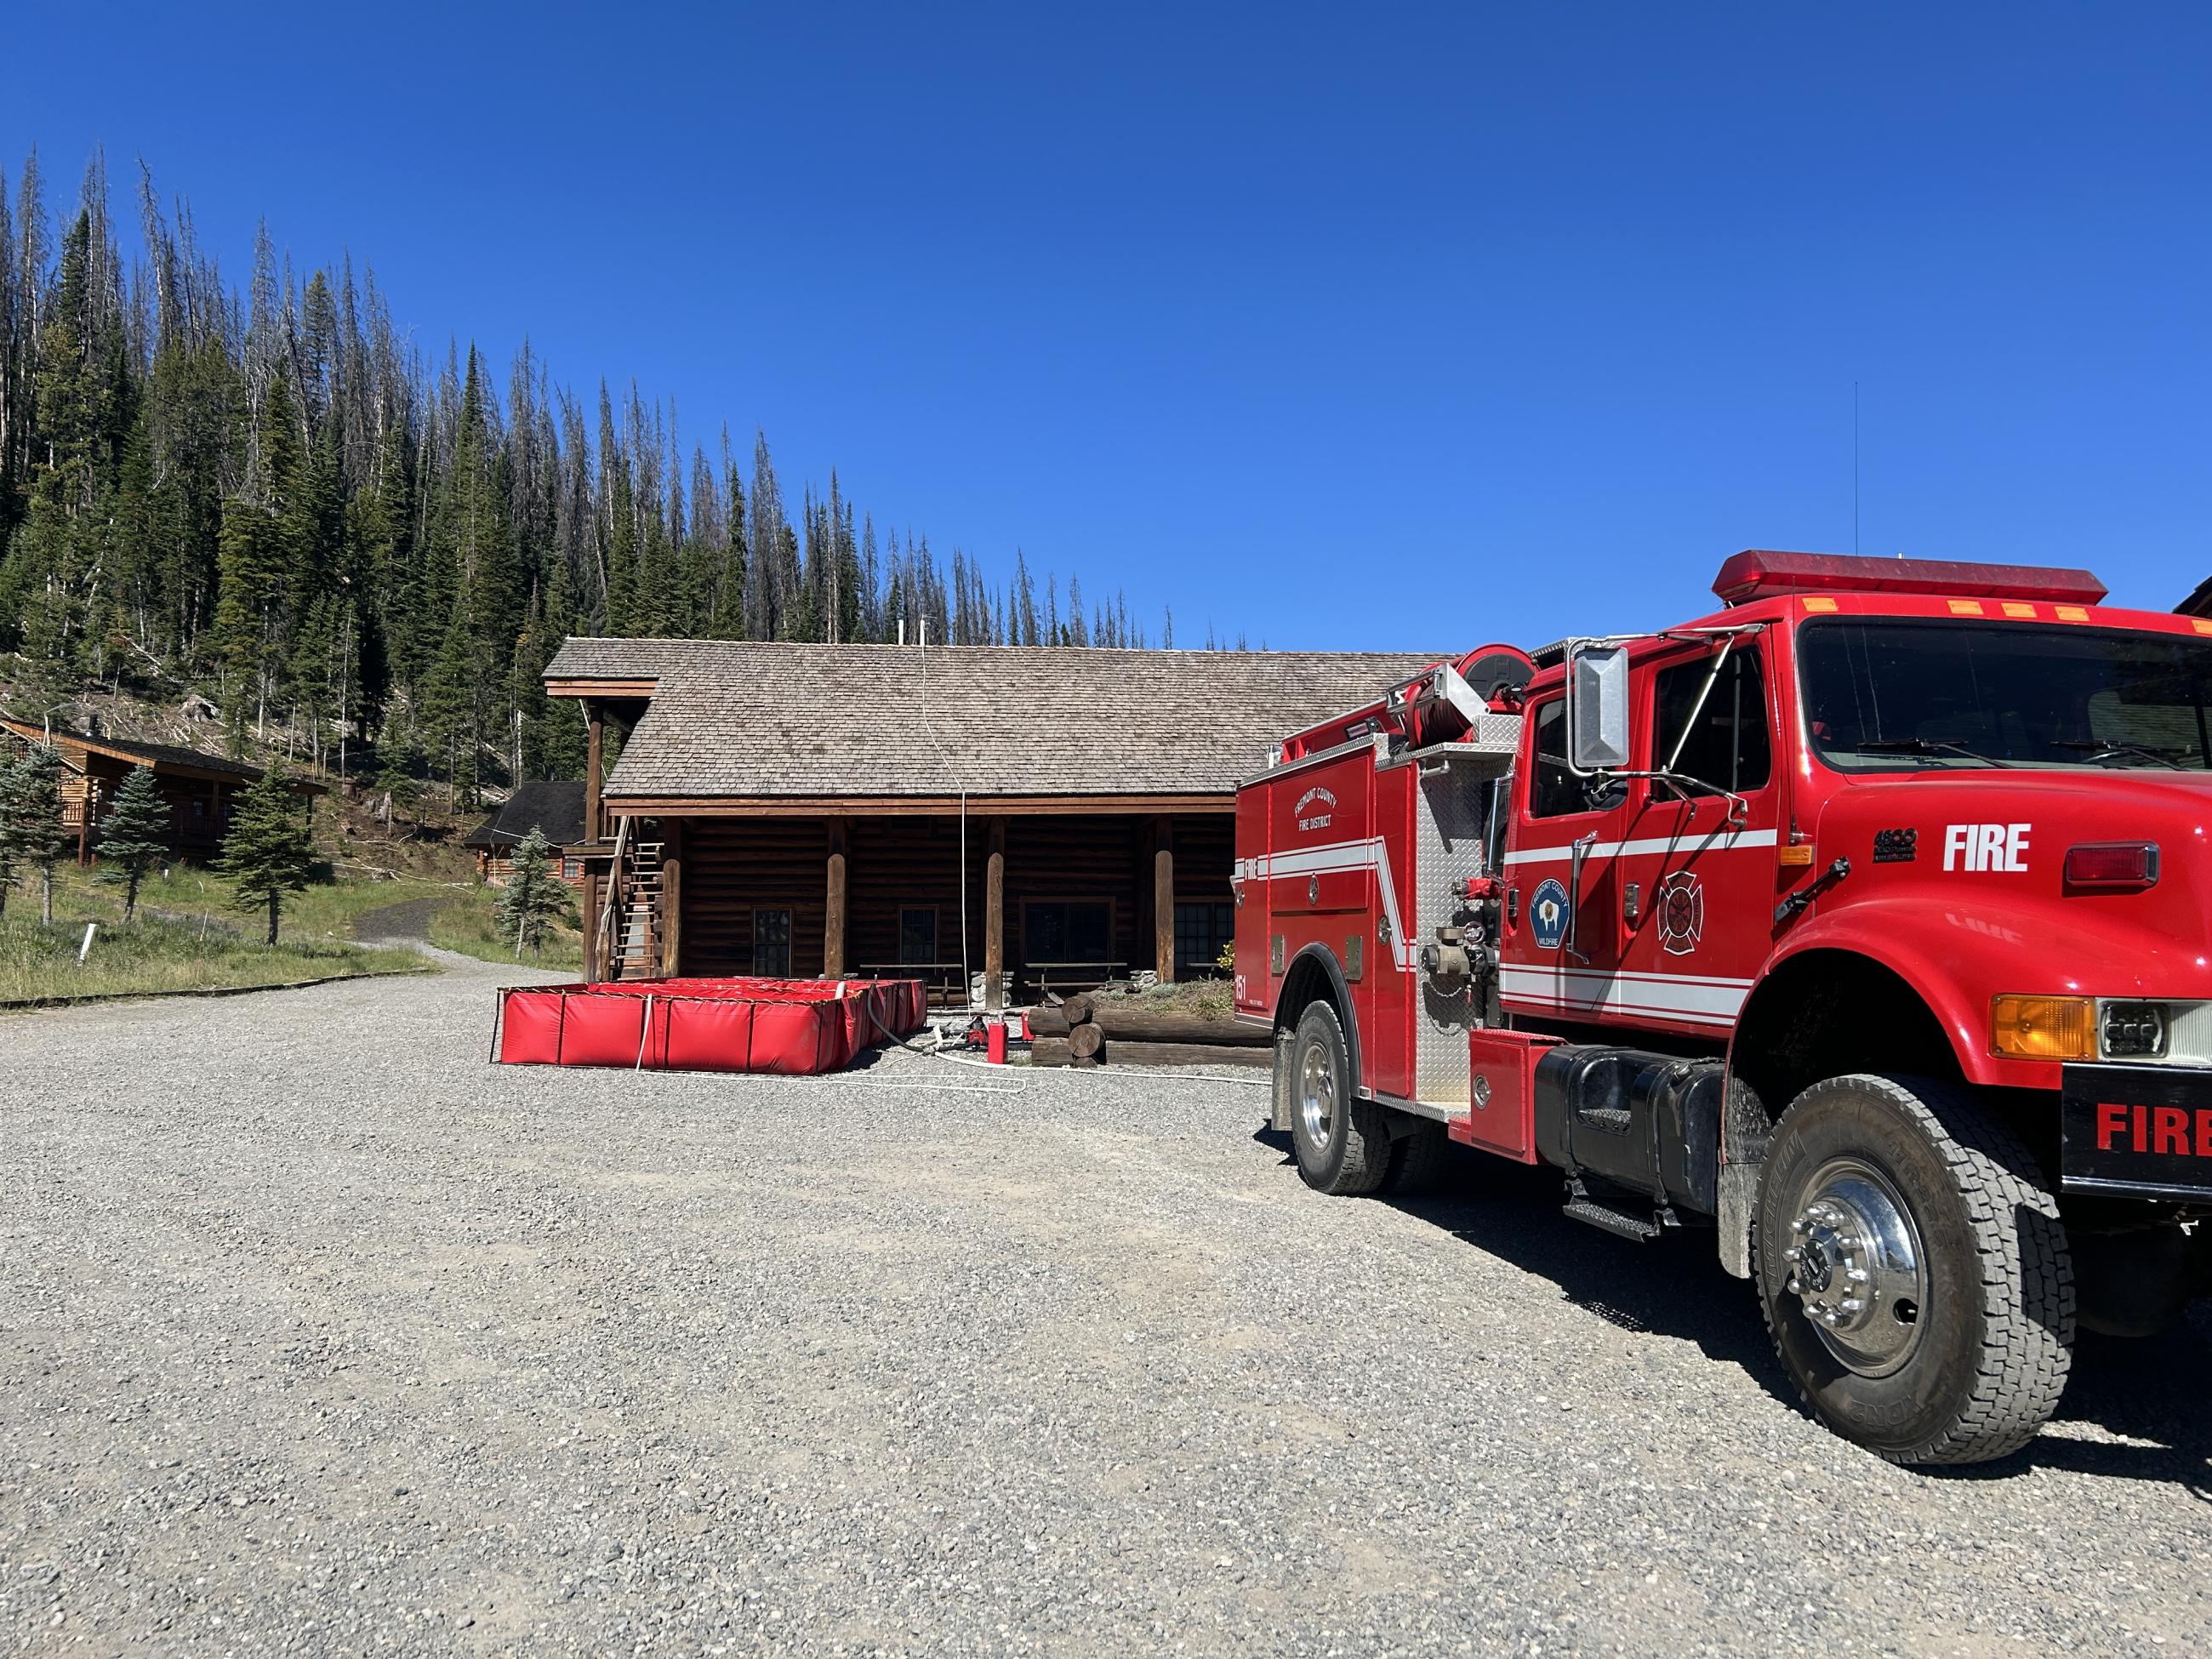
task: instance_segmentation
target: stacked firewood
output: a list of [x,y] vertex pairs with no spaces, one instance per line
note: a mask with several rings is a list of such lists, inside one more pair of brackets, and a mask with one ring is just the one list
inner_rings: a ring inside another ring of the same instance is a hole
[[1029,1013],[1033,1065],[1091,1066],[1108,1061],[1118,1065],[1243,1064],[1265,1066],[1272,1061],[1270,1030],[1183,1011],[1145,1008],[1143,998],[1073,994],[1056,1006],[1038,1007]]

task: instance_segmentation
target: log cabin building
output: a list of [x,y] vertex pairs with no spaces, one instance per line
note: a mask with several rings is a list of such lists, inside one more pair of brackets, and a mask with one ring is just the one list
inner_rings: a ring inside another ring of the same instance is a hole
[[[179,859],[200,863],[214,859],[228,829],[234,796],[262,778],[262,768],[179,746],[141,742],[0,716],[0,761],[13,760],[33,745],[51,743],[64,764],[61,788],[64,827],[76,838],[78,864],[88,866],[96,860],[100,820],[106,817],[122,783],[135,767],[148,767],[170,809],[168,844]],[[325,785],[295,775],[291,783],[295,793],[309,798],[325,793]]]
[[586,787],[583,781],[527,780],[515,787],[509,798],[461,842],[476,854],[477,876],[489,886],[505,885],[511,872],[514,851],[534,829],[544,836],[553,848],[555,872],[580,892],[582,883]]
[[985,1006],[1150,970],[1164,981],[1211,972],[1232,937],[1234,792],[1283,735],[1363,702],[1438,659],[1435,654],[1255,653],[569,639],[544,672],[548,694],[580,702],[590,730],[582,843],[588,976],[748,974],[922,977],[945,1000],[966,1004],[978,979]]

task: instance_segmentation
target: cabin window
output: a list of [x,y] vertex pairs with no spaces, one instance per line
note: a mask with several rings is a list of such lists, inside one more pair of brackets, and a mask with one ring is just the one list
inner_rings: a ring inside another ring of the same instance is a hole
[[935,963],[938,959],[938,913],[935,907],[902,907],[899,911],[899,963],[908,965]]
[[791,974],[792,912],[789,908],[757,909],[752,913],[752,970],[755,975],[784,978]]
[[580,879],[582,873],[582,860],[579,857],[564,857],[562,861],[562,874],[564,879],[573,881]]
[[1175,906],[1175,967],[1178,978],[1200,976],[1220,972],[1217,965],[1221,951],[1234,941],[1235,908],[1232,902],[1177,902]]
[[1103,900],[1030,900],[1024,904],[1023,945],[1025,963],[1055,963],[1108,964],[1112,949],[1111,902]]

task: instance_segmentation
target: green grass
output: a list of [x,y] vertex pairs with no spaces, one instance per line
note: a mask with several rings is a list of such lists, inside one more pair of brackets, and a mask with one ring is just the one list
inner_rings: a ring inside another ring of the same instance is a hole
[[[465,898],[469,889],[435,881],[404,878],[394,880],[345,879],[315,885],[283,897],[279,939],[349,942],[354,922],[363,914],[414,899],[441,896]],[[209,916],[250,931],[265,927],[265,914],[257,911],[250,915],[232,907],[235,888],[228,878],[205,869],[179,866],[165,878],[157,870],[140,888],[140,907],[173,915]],[[120,889],[92,880],[91,873],[71,867],[60,874],[64,887],[111,895],[119,915]]]
[[[21,884],[9,895],[6,914],[0,921],[0,1001],[280,984],[308,979],[420,969],[421,957],[404,951],[374,951],[326,940],[288,936],[274,949],[262,945],[250,921],[245,933],[229,933],[216,922],[247,919],[216,916],[161,920],[143,912],[128,927],[120,922],[120,892],[78,879],[57,882],[54,927],[41,926],[35,878],[27,891]],[[84,965],[76,960],[88,921],[100,926]]]
[[582,934],[577,927],[561,926],[550,933],[542,954],[535,955],[526,950],[518,959],[512,934],[499,927],[492,919],[497,890],[487,887],[461,896],[433,916],[428,927],[430,942],[437,946],[489,962],[581,972],[582,964]]
[[[491,920],[496,891],[481,885],[417,878],[334,880],[284,896],[278,946],[261,946],[266,913],[234,909],[233,882],[216,872],[183,865],[150,874],[141,885],[138,918],[128,930],[120,927],[122,889],[67,863],[56,868],[55,927],[50,934],[38,926],[39,898],[35,876],[11,890],[0,929],[0,1001],[36,997],[260,984],[416,965],[421,959],[406,951],[368,951],[354,943],[354,924],[364,914],[418,899],[445,900],[428,924],[433,944],[491,963],[517,963],[513,941]],[[583,938],[578,927],[556,928],[540,957],[524,952],[520,965],[581,973]],[[101,924],[89,963],[79,970],[74,956],[88,920]]]

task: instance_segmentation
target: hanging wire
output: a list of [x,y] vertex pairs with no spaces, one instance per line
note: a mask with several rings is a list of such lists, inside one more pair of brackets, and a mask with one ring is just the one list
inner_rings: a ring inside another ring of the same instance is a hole
[[[958,903],[962,957],[962,993],[963,1000],[972,1012],[974,1001],[969,969],[969,945],[968,928],[966,834],[967,815],[965,787],[963,780],[959,787],[958,843]],[[957,778],[957,773],[951,755],[935,735],[928,717],[927,673],[927,613],[920,618],[920,691],[921,720],[927,738]]]

